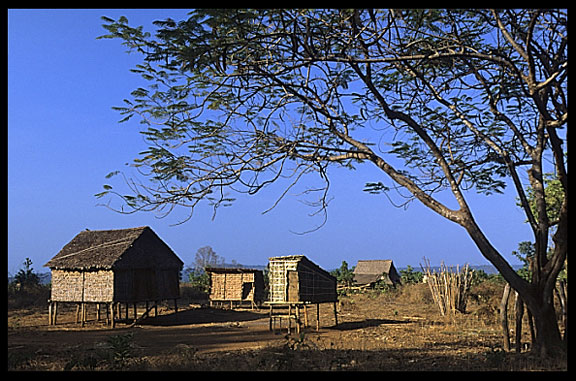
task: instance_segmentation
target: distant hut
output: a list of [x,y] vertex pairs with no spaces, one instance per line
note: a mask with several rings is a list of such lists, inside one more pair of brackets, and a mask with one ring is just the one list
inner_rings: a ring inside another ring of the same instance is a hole
[[[333,303],[335,319],[337,325],[336,304],[337,300],[336,278],[302,255],[269,257],[269,297],[271,325],[271,330],[276,319],[273,313],[274,306],[288,306],[288,314],[279,317],[287,317],[289,322],[294,318],[297,322],[297,328],[300,329],[300,322],[299,309],[308,304],[317,304],[317,330],[319,322],[319,303]],[[307,322],[307,310],[304,308],[305,319]]]
[[394,286],[397,284],[401,284],[401,278],[394,266],[392,260],[359,260],[354,271],[354,279],[359,286],[371,286],[379,281],[383,281],[385,284]]
[[209,267],[205,269],[210,277],[210,302],[211,306],[218,305],[229,304],[231,308],[237,305],[242,305],[247,302],[253,307],[260,304],[264,299],[264,279],[262,270],[242,268],[221,268]]
[[136,320],[137,303],[145,302],[147,306],[145,314],[149,312],[148,303],[152,302],[154,307],[162,300],[173,299],[176,306],[176,300],[180,295],[179,287],[180,273],[183,263],[173,251],[148,226],[135,228],[114,230],[82,231],[44,266],[51,268],[52,284],[49,311],[49,323],[55,325],[57,304],[61,302],[76,303],[82,308],[82,322],[84,322],[85,307],[89,304],[95,304],[99,310],[100,304],[105,304],[112,316],[109,320],[114,326],[115,317],[120,316],[120,304],[124,303],[126,308],[125,312],[128,319],[128,303],[133,304],[134,316]]

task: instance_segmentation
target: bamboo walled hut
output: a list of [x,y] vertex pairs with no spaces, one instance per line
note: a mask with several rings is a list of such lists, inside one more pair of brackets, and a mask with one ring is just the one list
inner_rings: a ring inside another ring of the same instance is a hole
[[120,304],[124,303],[126,307],[126,319],[128,315],[128,304],[133,304],[136,316],[136,303],[145,302],[147,306],[146,315],[149,311],[148,306],[149,301],[155,306],[162,300],[175,300],[180,297],[179,284],[183,263],[173,251],[149,227],[143,227],[114,230],[82,231],[67,244],[45,266],[51,268],[52,284],[49,312],[49,323],[55,325],[58,302],[77,303],[84,311],[87,304],[95,304],[98,309],[100,304],[105,304],[112,317],[108,320],[114,325],[115,317],[120,316]]
[[209,267],[204,270],[210,275],[210,293],[209,297],[211,306],[228,304],[232,307],[239,304],[249,303],[253,307],[262,303],[264,299],[264,278],[262,270],[242,268],[221,268]]
[[[290,323],[291,319],[295,320],[297,329],[300,330],[300,308],[304,308],[305,324],[307,324],[307,312],[306,305],[316,304],[317,310],[317,330],[319,326],[319,304],[324,303],[333,303],[335,320],[337,325],[336,305],[337,299],[337,279],[303,255],[292,255],[269,258],[269,294],[270,316],[270,328],[272,329],[276,320],[284,318],[288,319],[290,331]],[[274,315],[274,307],[288,307],[288,314]]]
[[315,264],[303,255],[293,255],[291,256],[269,257],[270,303],[296,303],[301,302],[316,303],[333,302],[337,301],[336,284],[336,278]]
[[391,260],[359,260],[354,270],[354,281],[360,286],[370,286],[379,281],[383,281],[385,284],[394,286],[401,283],[401,278],[394,266],[393,261]]

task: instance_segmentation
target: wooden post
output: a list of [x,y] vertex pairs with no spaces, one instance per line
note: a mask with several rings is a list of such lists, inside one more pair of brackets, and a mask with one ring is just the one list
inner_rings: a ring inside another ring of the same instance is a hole
[[316,331],[319,331],[320,313],[319,308],[319,303],[316,303],[317,320],[316,323]]
[[304,309],[304,323],[305,327],[308,327],[309,323],[308,321],[307,304],[305,304],[303,305]]
[[334,314],[335,326],[339,325],[338,324],[337,311],[337,305],[335,301],[333,304]]
[[75,322],[78,323],[79,323],[80,313],[80,303],[77,304],[76,313],[76,318]]
[[175,313],[179,312],[178,311],[178,307],[177,300],[175,297],[174,302]]
[[110,303],[111,322],[111,327],[115,329],[116,311],[118,307],[118,303],[115,307],[115,303],[113,302]]
[[57,318],[58,306],[58,302],[54,302],[53,314],[53,318],[52,319],[53,325],[56,325],[57,323]]
[[288,334],[292,333],[291,332],[291,319],[292,313],[291,304],[288,304]]
[[134,302],[133,304],[134,320],[134,322],[137,318],[137,302]]
[[269,330],[272,331],[273,331],[273,319],[272,314],[273,308],[271,303],[269,306]]
[[49,314],[48,319],[48,324],[51,325],[52,325],[52,313],[53,303],[50,301],[49,300],[48,306],[48,310]]
[[300,306],[298,305],[296,305],[296,314],[295,312],[296,327],[297,333],[300,334],[300,319],[299,312]]
[[510,285],[507,283],[504,288],[503,295],[500,305],[500,317],[503,334],[503,344],[505,352],[510,350],[510,342],[509,333],[507,312],[509,295],[510,295]]
[[515,296],[515,349],[516,353],[520,353],[522,345],[521,346],[522,324],[522,320],[524,312],[524,307],[523,302],[518,293],[516,291]]

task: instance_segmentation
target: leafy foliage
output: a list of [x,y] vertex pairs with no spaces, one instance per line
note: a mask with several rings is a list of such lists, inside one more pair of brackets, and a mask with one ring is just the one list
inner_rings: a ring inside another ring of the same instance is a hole
[[[151,183],[127,181],[134,195],[121,195],[108,184],[98,197],[117,193],[131,210],[160,210],[169,213],[176,204],[192,207],[204,199],[216,210],[235,202],[230,192],[254,193],[280,178],[291,177],[296,182],[308,173],[318,173],[326,185],[308,189],[307,195],[320,195],[314,205],[324,209],[329,185],[326,176],[328,164],[350,168],[359,163],[384,159],[370,147],[377,145],[379,151],[401,159],[406,168],[396,170],[416,192],[431,194],[457,186],[488,194],[503,191],[511,164],[528,160],[521,143],[535,144],[536,137],[524,121],[536,119],[540,109],[526,98],[526,85],[518,81],[518,73],[528,70],[520,55],[499,33],[496,20],[506,23],[524,25],[534,14],[525,11],[500,13],[497,19],[487,11],[427,10],[350,10],[346,9],[286,10],[203,9],[191,11],[187,20],[157,20],[155,36],[129,25],[125,17],[115,20],[104,18],[107,34],[100,38],[120,38],[130,51],[142,53],[144,60],[131,71],[140,75],[150,85],[137,88],[118,110],[126,122],[138,114],[149,147],[133,163]],[[562,12],[543,13],[533,32],[561,54],[557,62],[563,62],[563,42],[549,39],[562,33]],[[369,193],[389,192],[392,188],[378,181],[366,185]],[[564,77],[565,71],[559,67],[557,78]],[[554,34],[546,29],[555,22]],[[540,79],[551,74],[549,67]]]
[[351,287],[354,283],[354,265],[352,268],[348,268],[348,264],[346,261],[342,261],[340,268],[331,271],[331,275],[335,276],[338,283],[346,287]]
[[401,280],[403,284],[410,284],[421,283],[423,280],[423,273],[419,271],[413,271],[415,270],[411,267],[413,266],[408,265],[406,269],[404,269],[400,270]]

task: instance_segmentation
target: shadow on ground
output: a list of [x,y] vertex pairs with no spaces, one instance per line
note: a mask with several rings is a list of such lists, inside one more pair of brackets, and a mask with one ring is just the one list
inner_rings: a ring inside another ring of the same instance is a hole
[[210,308],[195,308],[174,313],[155,317],[154,316],[146,318],[140,323],[141,325],[160,326],[171,326],[195,324],[233,322],[240,322],[256,320],[266,316],[265,314],[248,311],[229,310]]
[[364,319],[366,320],[347,322],[341,323],[336,326],[329,327],[330,329],[342,331],[345,331],[378,326],[388,324],[407,324],[413,322],[410,320],[401,320],[379,319]]

